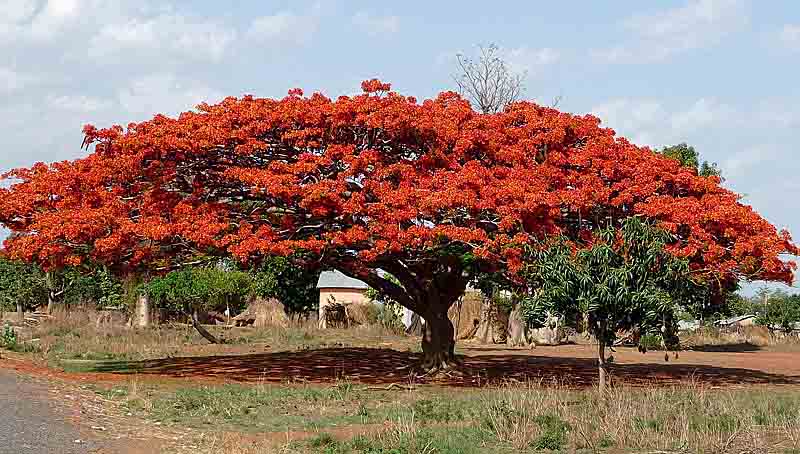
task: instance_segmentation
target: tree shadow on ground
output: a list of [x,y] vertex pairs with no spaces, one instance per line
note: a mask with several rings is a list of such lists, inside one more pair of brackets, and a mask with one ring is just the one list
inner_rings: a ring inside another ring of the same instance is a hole
[[[244,382],[298,382],[327,383],[343,379],[367,384],[414,383],[430,383],[461,387],[475,387],[500,384],[510,381],[526,382],[533,381],[567,387],[590,387],[596,384],[597,364],[595,359],[550,357],[529,355],[486,355],[463,357],[462,375],[423,377],[416,376],[413,366],[421,362],[420,354],[384,349],[354,348],[336,348],[246,355],[172,358],[135,362],[105,362],[96,364],[94,372],[131,373],[172,377],[205,378]],[[706,365],[628,363],[613,365],[614,379],[629,386],[664,386],[680,384],[688,381],[714,386],[756,384],[800,384],[800,377],[768,373],[763,371],[737,368],[717,367]]]
[[743,343],[716,345],[707,345],[695,346],[688,348],[693,351],[706,352],[731,353],[735,353],[754,352],[762,350],[762,347],[748,342],[743,342]]

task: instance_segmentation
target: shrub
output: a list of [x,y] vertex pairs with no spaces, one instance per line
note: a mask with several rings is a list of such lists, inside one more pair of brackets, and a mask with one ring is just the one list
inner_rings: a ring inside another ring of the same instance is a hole
[[6,348],[10,350],[14,350],[18,344],[18,340],[16,332],[13,327],[10,326],[10,324],[6,323],[2,332],[2,335],[0,335],[0,347]]

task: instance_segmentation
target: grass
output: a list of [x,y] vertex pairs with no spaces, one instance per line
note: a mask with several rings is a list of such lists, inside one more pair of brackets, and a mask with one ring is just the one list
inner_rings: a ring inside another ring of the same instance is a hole
[[138,361],[183,356],[200,356],[249,353],[255,351],[291,351],[331,347],[362,347],[382,344],[403,345],[410,349],[415,347],[418,341],[397,334],[377,325],[363,325],[349,330],[339,329],[319,330],[313,322],[294,322],[288,327],[242,328],[218,327],[207,327],[211,332],[225,340],[225,344],[211,345],[191,327],[183,324],[166,324],[143,330],[132,329],[124,326],[96,326],[96,312],[89,310],[73,310],[56,313],[54,317],[33,328],[16,328],[20,338],[14,349],[21,352],[34,354],[55,364],[63,360],[116,361]]
[[[640,389],[618,388],[607,394],[545,387],[535,384],[471,390],[420,387],[413,391],[377,391],[343,380],[329,387],[262,384],[170,387],[154,384],[141,385],[134,377],[128,386],[97,390],[105,398],[118,402],[128,412],[168,427],[196,429],[206,434],[200,452],[245,453],[275,452],[349,454],[565,452],[605,453],[637,452],[702,453],[800,453],[800,391],[784,388],[748,388],[733,391],[713,390],[690,384],[681,388]],[[320,332],[311,324],[293,324],[287,328],[211,329],[228,340],[226,345],[209,345],[187,325],[168,325],[146,330],[98,326],[91,322],[91,314],[73,311],[32,329],[19,330],[18,347],[51,361],[68,359],[88,361],[71,363],[76,370],[92,369],[94,360],[112,360],[120,363],[179,356],[205,356],[332,347],[388,346],[411,349],[419,348],[417,339],[398,336],[376,326]],[[704,330],[683,341],[685,345],[775,345],[755,327],[734,335]]]
[[[637,452],[700,453],[779,453],[800,452],[800,391],[789,388],[750,388],[735,390],[713,390],[689,384],[682,387],[653,389],[617,388],[605,394],[545,387],[535,384],[468,390],[424,386],[412,391],[376,391],[345,381],[332,386],[223,385],[164,389],[105,390],[103,396],[124,402],[130,412],[172,428],[189,427],[207,432],[208,439],[219,440],[213,452],[259,452],[367,454],[518,452],[532,453],[563,452],[600,453]],[[247,443],[237,444],[231,433],[250,434]],[[273,441],[253,442],[263,436]]]
[[216,386],[198,386],[164,390],[157,387],[143,388],[137,385],[135,392],[129,391],[130,386],[96,390],[105,398],[122,402],[127,409],[155,422],[173,426],[248,432],[312,431],[335,427],[378,425],[404,418],[413,419],[416,424],[425,425],[460,422],[476,416],[473,411],[479,403],[479,393],[473,391],[464,393],[426,390],[399,392],[374,390],[343,380],[332,386],[244,385],[232,384]]

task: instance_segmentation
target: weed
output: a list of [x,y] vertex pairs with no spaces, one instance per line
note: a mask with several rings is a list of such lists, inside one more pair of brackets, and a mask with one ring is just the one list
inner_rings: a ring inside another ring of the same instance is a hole
[[540,427],[542,432],[532,445],[533,449],[561,450],[567,442],[567,434],[570,428],[568,424],[557,416],[550,414],[535,416],[534,420]]
[[313,448],[317,448],[334,446],[338,444],[335,438],[331,435],[327,433],[321,433],[308,441],[308,445]]

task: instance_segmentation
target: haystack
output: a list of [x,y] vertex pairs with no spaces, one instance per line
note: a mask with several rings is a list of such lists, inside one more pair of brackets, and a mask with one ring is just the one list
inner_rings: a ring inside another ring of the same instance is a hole
[[345,306],[349,325],[366,325],[375,323],[377,320],[377,309],[373,303],[369,302],[360,303],[352,303]]
[[481,297],[479,292],[467,292],[460,301],[455,304],[449,309],[448,314],[458,338],[459,339],[468,339],[473,337],[481,315]]
[[284,305],[276,299],[257,299],[250,303],[245,311],[233,318],[234,322],[236,326],[273,327],[287,327],[289,324],[289,319],[285,311]]

